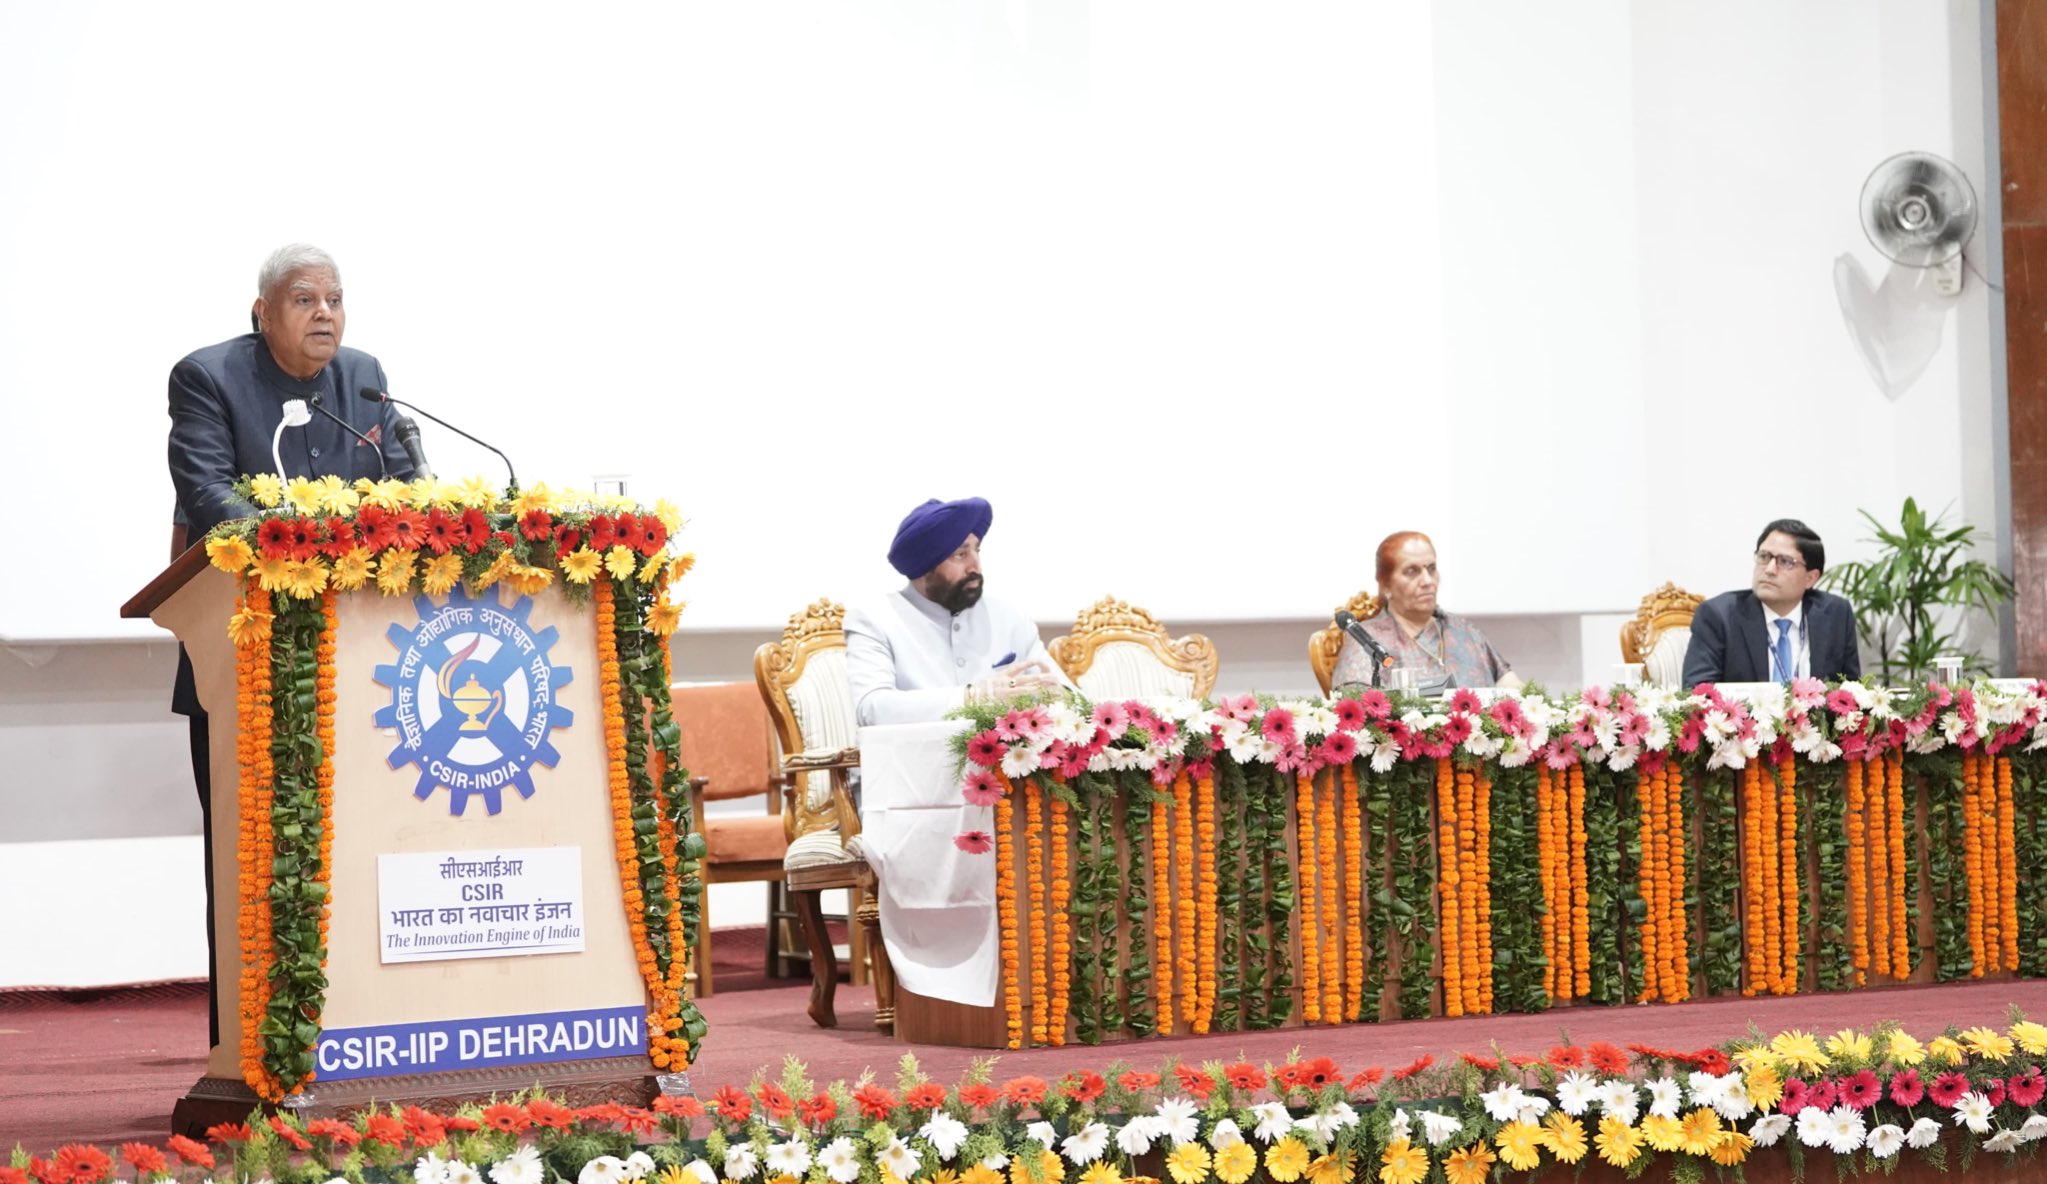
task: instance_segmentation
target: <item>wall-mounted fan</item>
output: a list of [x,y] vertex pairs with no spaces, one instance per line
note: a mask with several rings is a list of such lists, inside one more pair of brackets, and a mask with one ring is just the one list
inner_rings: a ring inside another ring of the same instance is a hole
[[1963,250],[1977,228],[1976,192],[1959,166],[1930,153],[1910,152],[1892,156],[1874,169],[1864,183],[1860,199],[1861,222],[1868,239],[1892,264],[1880,285],[1873,286],[1859,262],[1843,253],[1834,264],[1835,289],[1850,334],[1878,387],[1894,401],[1923,373],[1940,346],[1946,311],[1962,288]]

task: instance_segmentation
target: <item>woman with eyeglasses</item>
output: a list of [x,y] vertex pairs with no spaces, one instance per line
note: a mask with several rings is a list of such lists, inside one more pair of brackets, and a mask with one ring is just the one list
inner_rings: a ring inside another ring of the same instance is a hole
[[1437,601],[1439,582],[1436,554],[1429,536],[1413,530],[1390,534],[1376,549],[1376,570],[1380,611],[1366,620],[1353,622],[1346,632],[1332,676],[1332,691],[1340,696],[1368,687],[1411,689],[1430,696],[1458,687],[1518,687],[1522,682],[1472,621],[1443,611]]

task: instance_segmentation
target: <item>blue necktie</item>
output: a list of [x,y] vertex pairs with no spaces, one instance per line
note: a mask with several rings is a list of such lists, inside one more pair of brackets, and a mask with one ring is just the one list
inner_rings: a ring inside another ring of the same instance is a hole
[[1787,619],[1779,618],[1774,623],[1779,632],[1775,642],[1775,657],[1777,669],[1775,681],[1789,681],[1795,676],[1795,657],[1790,634],[1792,623]]

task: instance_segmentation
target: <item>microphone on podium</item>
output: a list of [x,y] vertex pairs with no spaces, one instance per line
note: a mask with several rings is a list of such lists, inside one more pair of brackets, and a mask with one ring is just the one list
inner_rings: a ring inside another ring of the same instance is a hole
[[[508,467],[508,490],[516,495],[518,487],[515,471],[509,457],[499,449],[410,402],[395,397],[373,386],[365,386],[359,391],[363,398],[374,403],[390,403],[411,409],[435,423],[483,447],[499,456]],[[393,429],[416,466],[424,470],[423,453],[417,452],[418,428],[402,415]],[[404,430],[405,425],[411,425],[410,434]],[[411,444],[405,443],[408,433],[412,440]]]
[[1365,629],[1349,610],[1338,610],[1334,616],[1334,623],[1345,633],[1357,642],[1370,655],[1373,665],[1373,685],[1378,685],[1381,671],[1388,665],[1389,659],[1385,650]]
[[371,447],[379,462],[381,477],[388,478],[388,466],[381,448],[369,436],[359,431],[324,405],[324,392],[312,394],[309,404],[312,409],[336,423],[364,444]]
[[408,416],[400,414],[393,420],[393,434],[412,463],[415,479],[429,479],[434,476],[425,456],[417,424]]

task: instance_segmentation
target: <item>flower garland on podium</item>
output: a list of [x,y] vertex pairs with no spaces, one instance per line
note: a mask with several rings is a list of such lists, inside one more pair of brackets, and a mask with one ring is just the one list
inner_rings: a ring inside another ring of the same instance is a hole
[[597,602],[604,721],[621,880],[633,945],[649,994],[649,1052],[657,1069],[688,1066],[706,1025],[683,988],[701,907],[702,837],[691,832],[692,808],[668,691],[666,648],[684,606],[669,593],[694,564],[693,555],[671,553],[670,540],[684,520],[666,501],[646,510],[628,499],[561,492],[539,485],[502,494],[488,481],[292,479],[263,475],[238,481],[234,491],[258,512],[216,527],[204,542],[209,562],[237,579],[240,595],[227,629],[236,653],[240,901],[240,1065],[251,1090],[275,1103],[311,1082],[324,1002],[332,841],[336,597],[373,586],[386,597],[447,595],[459,582],[476,594],[499,585],[530,596],[557,584],[574,603]]

